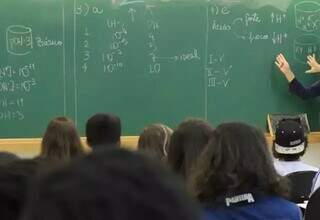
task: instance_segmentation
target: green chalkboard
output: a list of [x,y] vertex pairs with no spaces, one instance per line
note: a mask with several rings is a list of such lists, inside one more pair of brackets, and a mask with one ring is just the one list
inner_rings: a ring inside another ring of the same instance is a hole
[[122,118],[124,135],[137,135],[145,125],[156,122],[162,122],[174,127],[182,120],[189,116],[201,117],[207,119],[215,125],[225,121],[244,121],[265,128],[267,113],[308,113],[312,130],[319,129],[319,105],[316,99],[309,101],[303,101],[289,93],[286,81],[273,64],[275,56],[280,52],[284,53],[290,62],[299,79],[307,85],[317,80],[316,76],[306,75],[306,55],[312,53],[320,54],[320,2],[316,0],[311,1],[291,0],[177,0],[173,1],[77,0],[70,1],[64,0],[2,0],[0,10],[0,42],[1,48],[0,61],[0,137],[37,137],[41,135],[49,119],[58,115],[67,115],[75,120],[83,135],[86,119],[97,112],[113,112]]
[[[51,117],[55,115],[62,115],[66,113],[65,104],[66,91],[64,61],[65,55],[64,44],[63,3],[58,1],[6,1],[1,1],[0,12],[0,40],[1,44],[0,65],[0,137],[36,137],[41,135],[44,131],[46,124]],[[54,46],[49,46],[48,40],[53,40],[57,42]]]

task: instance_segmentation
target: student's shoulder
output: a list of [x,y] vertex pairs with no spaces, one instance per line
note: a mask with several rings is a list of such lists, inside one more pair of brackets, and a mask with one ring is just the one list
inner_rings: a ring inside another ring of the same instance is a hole
[[289,201],[282,197],[278,196],[266,196],[268,197],[264,197],[261,201],[275,204],[283,204],[288,206],[292,206],[296,207],[296,204],[293,203]]
[[301,213],[300,209],[296,204],[289,201],[281,197],[275,196],[271,196],[264,199],[264,204],[266,204],[269,208],[269,209],[274,211],[275,212],[282,213],[284,217],[285,216],[290,216],[289,220],[290,219],[296,220],[297,219],[301,219]]
[[289,171],[287,171],[288,167],[287,169],[288,164],[287,164],[283,161],[277,160],[279,159],[274,159],[274,166],[278,174],[282,176],[287,175],[285,174]]
[[226,207],[222,208],[206,209],[204,211],[204,220],[222,220],[227,219],[225,220],[236,219],[245,219],[249,216],[254,216],[258,219],[277,219],[281,220],[284,219],[297,220],[301,220],[301,212],[298,206],[295,204],[280,197],[274,196],[267,196],[257,200],[253,203],[248,205],[238,206],[231,208]]
[[202,220],[222,220],[226,219],[226,220],[230,218],[230,216],[226,214],[227,210],[227,209],[218,210],[212,209],[204,209],[203,216]]
[[303,162],[301,166],[302,166],[302,169],[303,167],[305,171],[313,171],[318,172],[319,170],[319,168],[311,165]]

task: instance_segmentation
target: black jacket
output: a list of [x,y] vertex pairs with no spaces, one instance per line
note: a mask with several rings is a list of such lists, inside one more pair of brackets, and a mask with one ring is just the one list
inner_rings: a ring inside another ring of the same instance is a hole
[[295,78],[290,82],[289,87],[290,92],[302,98],[302,99],[306,99],[315,97],[320,96],[320,80],[309,87],[305,87]]

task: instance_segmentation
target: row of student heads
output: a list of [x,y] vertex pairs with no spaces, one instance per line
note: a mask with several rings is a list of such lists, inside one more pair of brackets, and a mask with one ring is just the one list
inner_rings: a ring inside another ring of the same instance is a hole
[[[85,154],[85,149],[81,140],[78,132],[74,123],[70,118],[64,117],[56,117],[50,121],[42,138],[40,158],[48,159],[53,160],[68,160],[72,158],[80,156]],[[121,129],[121,122],[118,116],[104,113],[100,113],[93,116],[87,121],[86,128],[87,143],[90,147],[95,148],[106,145],[120,145]]]
[[[284,182],[275,171],[272,158],[269,152],[264,134],[259,129],[243,123],[224,123],[214,129],[207,121],[192,118],[184,121],[173,131],[168,126],[161,124],[153,124],[143,129],[138,142],[138,149],[152,157],[163,161],[177,173],[183,177],[199,199],[209,202],[210,198],[221,195],[227,192],[229,193],[248,190],[253,186],[257,187],[268,193],[285,195],[289,194]],[[54,119],[50,122],[43,138],[41,154],[41,158],[57,159],[61,158],[68,159],[84,154],[80,139],[73,122],[69,119],[62,117]],[[120,146],[121,122],[118,116],[102,113],[93,116],[87,121],[86,128],[87,143],[93,150],[111,146]]]
[[[4,167],[0,165],[0,176],[3,180],[0,185],[0,219],[15,219],[8,216],[17,216],[23,212],[23,220],[54,219],[147,219],[163,220],[184,219],[199,219],[199,214],[196,203],[192,202],[183,189],[186,185],[192,196],[205,206],[213,207],[219,203],[219,198],[235,196],[244,192],[257,191],[265,195],[276,196],[288,196],[288,188],[284,179],[276,173],[267,145],[264,135],[259,129],[243,123],[225,123],[214,128],[206,121],[199,119],[188,119],[184,121],[173,131],[165,125],[157,124],[146,127],[141,133],[138,144],[141,154],[122,150],[117,147],[107,147],[120,145],[121,125],[119,118],[110,114],[98,114],[87,120],[86,131],[89,145],[94,149],[100,149],[83,157],[78,156],[85,154],[78,134],[72,120],[63,117],[57,118],[50,122],[43,138],[41,157],[36,160],[12,163]],[[62,160],[68,160],[65,166],[38,177],[30,189],[28,195],[24,193],[26,189],[25,176],[30,176],[35,174],[34,166],[43,168],[49,165],[47,159]],[[173,175],[166,169],[159,164],[166,165],[178,175]],[[177,178],[180,174],[185,184],[181,185]],[[70,162],[74,156],[79,158]],[[109,148],[104,151],[100,148]],[[58,154],[59,148],[63,150]]]

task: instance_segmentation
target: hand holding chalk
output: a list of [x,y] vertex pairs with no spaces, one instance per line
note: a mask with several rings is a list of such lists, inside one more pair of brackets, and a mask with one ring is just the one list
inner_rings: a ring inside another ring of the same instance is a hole
[[308,61],[307,62],[310,67],[310,69],[305,72],[308,73],[320,73],[320,65],[316,60],[315,55],[314,53],[311,57],[311,55],[307,56]]

